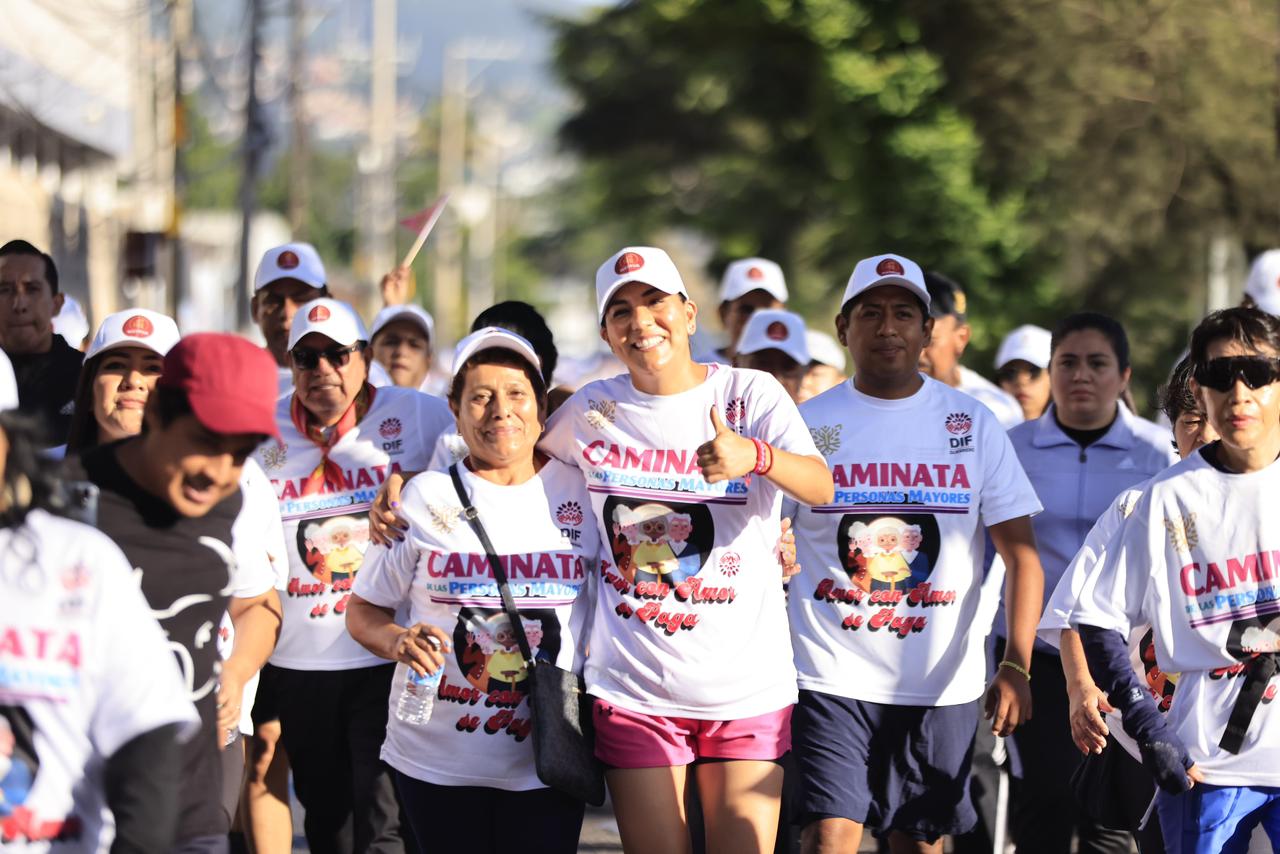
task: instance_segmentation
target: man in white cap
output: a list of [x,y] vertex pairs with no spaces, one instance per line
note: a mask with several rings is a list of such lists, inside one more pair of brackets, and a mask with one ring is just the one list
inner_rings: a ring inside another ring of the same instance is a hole
[[1023,325],[1011,331],[1003,340],[997,352],[995,363],[997,381],[1001,388],[1018,402],[1027,421],[1039,418],[1045,411],[1049,403],[1051,391],[1048,370],[1051,352],[1051,332],[1036,325]]
[[255,273],[251,312],[266,342],[266,347],[277,363],[280,395],[288,393],[292,388],[292,379],[287,356],[289,335],[292,321],[299,308],[315,299],[329,296],[325,269],[315,248],[310,243],[294,242],[270,248],[263,256]]
[[974,397],[991,409],[1005,429],[1009,429],[1024,421],[1021,409],[1013,398],[981,375],[961,365],[960,359],[970,339],[971,330],[967,320],[967,297],[958,284],[944,275],[929,270],[923,277],[931,297],[930,313],[934,321],[932,336],[921,356],[920,369],[933,378]]
[[[971,749],[987,675],[984,638],[989,633],[1001,586],[999,577],[984,578],[984,528],[1003,559],[1010,640],[1005,658],[985,692],[985,706],[993,731],[1006,736],[1030,716],[1029,665],[1044,581],[1029,517],[1041,507],[1003,429],[990,411],[971,397],[919,373],[917,363],[936,321],[929,316],[930,293],[918,264],[898,255],[881,255],[858,261],[845,291],[835,326],[857,369],[853,378],[799,407],[833,475],[837,490],[831,503],[798,507],[794,521],[801,572],[792,579],[788,603],[800,694],[792,722],[793,750],[800,775],[798,805],[804,851],[857,851],[866,824],[888,837],[894,850],[941,850],[941,836],[965,831],[976,821],[967,793]],[[910,532],[909,552],[924,556],[928,575],[894,580],[886,590],[867,557],[903,555],[903,537],[862,543],[854,531],[887,527]]]
[[386,306],[376,315],[371,331],[371,343],[373,358],[385,370],[391,384],[424,391],[433,360],[434,322],[430,314],[418,305],[412,303]]
[[810,356],[810,361],[802,383],[798,402],[803,402],[845,381],[847,366],[846,352],[833,337],[826,333],[810,329],[806,333],[806,342]]
[[799,402],[800,389],[811,358],[806,344],[804,320],[799,315],[783,310],[768,309],[754,312],[747,321],[737,345],[733,363],[737,367],[759,370],[772,375],[781,383],[793,400]]
[[736,345],[749,318],[757,310],[783,308],[789,296],[782,270],[775,262],[763,258],[751,257],[730,262],[721,280],[719,316],[726,333],[727,343],[723,349],[715,352],[710,358],[725,363],[732,363]]
[[283,741],[292,765],[296,792],[305,809],[305,832],[313,850],[348,852],[403,850],[396,799],[387,767],[380,759],[393,668],[357,644],[345,630],[344,615],[361,554],[369,547],[365,517],[379,486],[392,471],[425,469],[440,433],[455,426],[446,402],[413,390],[391,386],[376,388],[368,383],[368,333],[352,306],[326,297],[307,302],[292,318],[287,348],[295,392],[277,401],[276,419],[282,440],[261,446],[258,457],[276,490],[289,549],[289,580],[283,600],[283,621],[279,642],[262,679],[273,682]]

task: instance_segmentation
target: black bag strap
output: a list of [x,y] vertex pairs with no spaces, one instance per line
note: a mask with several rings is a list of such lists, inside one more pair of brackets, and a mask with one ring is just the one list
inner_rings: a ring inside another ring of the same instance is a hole
[[1277,672],[1277,660],[1275,654],[1260,654],[1245,665],[1244,683],[1230,713],[1228,722],[1219,743],[1222,749],[1233,754],[1238,754],[1241,750],[1246,732],[1272,678]]
[[467,494],[458,470],[459,463],[454,463],[449,470],[452,482],[463,509],[462,515],[476,535],[487,554],[487,558],[498,587],[504,610],[511,622],[523,658],[528,669],[532,670],[535,663],[519,612],[509,588],[508,579],[504,568],[494,549],[476,510]]

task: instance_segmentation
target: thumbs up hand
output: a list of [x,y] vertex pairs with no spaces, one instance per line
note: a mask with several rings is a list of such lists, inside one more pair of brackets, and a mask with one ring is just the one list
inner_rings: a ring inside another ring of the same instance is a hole
[[713,405],[710,411],[710,419],[714,434],[712,439],[697,448],[697,459],[705,480],[710,484],[741,477],[753,471],[756,465],[756,447],[752,441],[739,435],[726,425],[719,414],[717,407]]

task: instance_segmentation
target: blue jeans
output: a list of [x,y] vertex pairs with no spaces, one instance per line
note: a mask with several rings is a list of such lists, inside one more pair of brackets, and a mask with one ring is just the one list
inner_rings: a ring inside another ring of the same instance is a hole
[[1233,854],[1247,852],[1252,831],[1261,823],[1274,848],[1280,849],[1280,787],[1217,786],[1198,784],[1188,792],[1173,796],[1162,791],[1157,795],[1156,806],[1168,854]]

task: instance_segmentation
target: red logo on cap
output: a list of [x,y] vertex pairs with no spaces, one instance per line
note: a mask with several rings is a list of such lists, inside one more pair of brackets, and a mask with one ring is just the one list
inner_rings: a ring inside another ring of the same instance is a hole
[[780,321],[774,321],[766,328],[766,335],[770,340],[779,341],[785,341],[788,337],[788,331],[786,325]]
[[293,269],[299,266],[300,261],[297,255],[292,250],[287,250],[280,253],[277,262],[278,267],[282,269]]
[[881,276],[894,275],[905,275],[904,267],[896,260],[892,258],[887,258],[879,262],[876,268],[876,273]]
[[330,319],[331,313],[327,306],[319,305],[312,308],[308,315],[308,320],[312,322],[322,322]]
[[153,334],[154,328],[150,320],[144,316],[140,315],[135,315],[126,320],[122,327],[122,333],[128,337],[141,338],[146,338]]
[[748,279],[755,280],[761,280],[765,278],[765,273],[761,268],[753,266],[749,268],[746,275]]
[[642,256],[637,253],[631,252],[627,252],[619,257],[615,265],[615,273],[622,275],[628,274],[641,269],[644,265],[644,260]]

